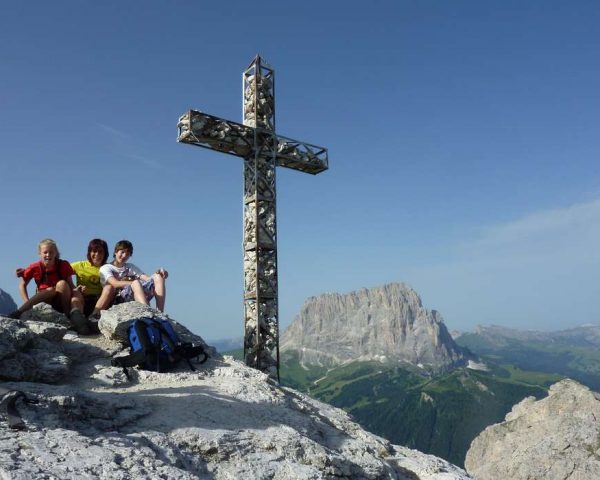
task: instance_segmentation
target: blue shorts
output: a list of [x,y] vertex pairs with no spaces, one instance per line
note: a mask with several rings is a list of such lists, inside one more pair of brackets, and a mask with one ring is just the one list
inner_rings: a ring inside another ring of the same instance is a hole
[[[121,301],[116,303],[134,301],[134,295],[132,290],[131,285],[127,285],[120,290],[117,294],[118,298],[119,296]],[[154,281],[151,277],[151,279],[144,281],[140,280],[144,293],[148,302],[154,297]]]

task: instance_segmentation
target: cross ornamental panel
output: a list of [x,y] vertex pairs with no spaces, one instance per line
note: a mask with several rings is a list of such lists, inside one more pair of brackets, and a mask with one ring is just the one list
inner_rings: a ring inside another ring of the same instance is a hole
[[280,166],[312,174],[320,173],[328,168],[328,153],[326,148],[276,135],[275,130],[275,86],[274,71],[258,55],[243,73],[243,124],[222,119],[199,111],[191,110],[181,116],[178,125],[178,141],[244,158],[243,237],[244,293],[244,357],[246,364],[279,378],[279,341],[276,200],[276,167]]

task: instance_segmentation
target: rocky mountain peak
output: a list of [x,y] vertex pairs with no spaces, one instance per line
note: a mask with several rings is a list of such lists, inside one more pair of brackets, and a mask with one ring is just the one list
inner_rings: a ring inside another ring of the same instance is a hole
[[425,309],[418,294],[405,283],[392,283],[374,288],[364,288],[347,294],[329,293],[308,299],[295,319],[282,335],[281,351],[297,351],[303,363],[330,366],[353,360],[403,361],[437,370],[441,370],[466,363],[468,355],[451,338],[440,314],[434,310]]
[[[463,470],[439,458],[395,445],[360,428],[344,411],[322,403],[293,390],[276,385],[265,375],[229,357],[223,358],[207,345],[212,357],[193,371],[184,363],[174,371],[162,373],[129,368],[129,375],[110,364],[111,356],[123,354],[123,340],[129,324],[136,318],[147,317],[166,319],[163,313],[131,301],[103,312],[99,325],[102,335],[80,337],[67,330],[68,319],[42,303],[15,320],[0,316],[0,379],[2,388],[22,391],[38,404],[25,403],[20,396],[16,405],[25,423],[25,430],[9,430],[4,416],[0,415],[0,478],[5,479],[149,479],[163,478],[177,480],[208,479],[373,479],[465,480],[469,478]],[[174,320],[169,318],[182,340],[203,343],[202,339]]]
[[512,411],[507,414],[504,422],[487,427],[472,443],[466,457],[465,464],[468,472],[479,480],[510,479],[514,480],[537,479],[562,479],[597,480],[600,476],[600,400],[600,395],[573,380],[567,379],[550,386],[548,397],[536,401],[535,397],[528,397],[513,407]]

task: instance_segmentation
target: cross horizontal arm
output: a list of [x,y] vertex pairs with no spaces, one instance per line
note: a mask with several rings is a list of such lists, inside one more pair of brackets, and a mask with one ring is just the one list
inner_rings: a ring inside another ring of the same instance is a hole
[[[256,150],[254,134],[256,130],[251,127],[194,110],[190,110],[180,117],[178,124],[178,136],[177,141],[246,158]],[[326,148],[291,139],[281,136],[276,136],[277,142],[276,165],[313,174],[320,173],[328,169],[328,153]],[[273,153],[266,150],[264,144],[262,153],[266,155]],[[270,132],[260,132],[270,136]]]
[[307,173],[316,174],[320,173],[328,169],[328,152],[326,148],[291,139],[277,135],[277,165]]

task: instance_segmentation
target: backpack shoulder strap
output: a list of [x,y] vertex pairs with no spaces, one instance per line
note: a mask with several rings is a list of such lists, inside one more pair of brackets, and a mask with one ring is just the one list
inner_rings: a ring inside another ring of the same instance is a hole
[[46,270],[44,265],[42,261],[40,260],[37,264],[39,268],[39,277],[37,280],[34,276],[34,280],[36,280],[36,283],[39,282],[41,283],[43,280],[46,273]]
[[[55,272],[57,276],[59,281],[64,279],[63,278],[62,272],[61,270],[62,262],[66,262],[65,261],[61,259],[57,259],[56,261],[56,265]],[[38,263],[40,270],[40,280],[39,278],[40,283],[46,279],[47,281],[47,271],[42,261],[39,261]]]
[[59,258],[58,257],[56,264],[56,273],[59,281],[64,279],[63,278],[63,277],[61,269],[62,265],[66,261]]
[[160,331],[163,339],[175,354],[185,359],[192,370],[195,370],[190,361],[190,359],[204,357],[198,362],[201,364],[205,363],[209,357],[202,345],[193,345],[192,343],[179,341],[175,344],[168,331],[164,326],[162,322],[155,319],[152,320]]
[[162,340],[168,345],[172,352],[176,351],[177,346],[175,342],[168,331],[160,321],[152,318],[148,318],[153,325],[158,329],[161,335]]
[[177,347],[177,353],[184,358],[188,360],[194,358],[200,359],[200,356],[204,357],[197,363],[202,364],[208,360],[209,356],[205,350],[202,345],[194,345],[190,343],[183,343]]
[[20,398],[22,398],[28,403],[37,403],[37,400],[28,399],[26,395],[22,391],[14,390],[10,390],[0,387],[0,410],[6,414],[8,426],[12,429],[22,430],[26,428],[25,424],[22,419],[15,405],[16,401]]

